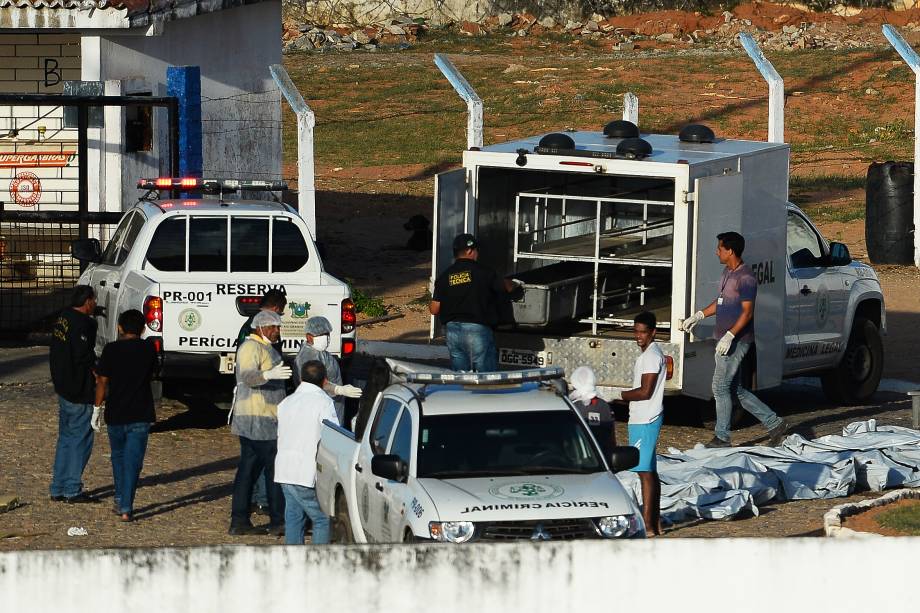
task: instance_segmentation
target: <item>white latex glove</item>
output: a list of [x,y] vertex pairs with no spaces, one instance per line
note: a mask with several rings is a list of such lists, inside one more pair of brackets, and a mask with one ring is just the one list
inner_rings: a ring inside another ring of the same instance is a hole
[[700,310],[695,313],[681,322],[679,329],[685,332],[691,332],[694,327],[701,321],[705,318],[704,312]]
[[513,278],[512,277],[511,282],[512,284],[517,287],[522,288],[525,286],[525,282],[519,279]]
[[267,370],[262,372],[262,376],[267,380],[287,380],[292,376],[292,372],[291,368],[281,363]]
[[90,423],[92,430],[96,431],[96,432],[100,431],[103,421],[103,407],[100,405],[94,405]]
[[611,400],[622,400],[622,394],[624,390],[623,390],[619,388],[613,388],[612,392],[611,393]]
[[336,385],[334,389],[334,394],[337,396],[343,396],[349,398],[360,398],[362,394],[362,390],[354,385],[341,385],[343,386]]
[[734,334],[729,331],[727,331],[723,336],[717,343],[715,351],[718,355],[723,356],[727,355],[731,347],[732,341],[735,339]]

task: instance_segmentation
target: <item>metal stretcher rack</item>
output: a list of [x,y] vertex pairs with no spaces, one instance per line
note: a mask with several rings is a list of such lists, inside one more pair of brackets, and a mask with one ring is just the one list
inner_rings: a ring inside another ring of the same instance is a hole
[[[673,201],[640,197],[652,190],[646,188],[607,196],[591,196],[550,193],[549,189],[517,193],[515,200],[514,263],[523,260],[540,260],[554,263],[567,262],[587,263],[593,267],[591,315],[578,321],[591,324],[591,332],[596,336],[599,325],[614,326],[631,325],[634,315],[644,309],[660,309],[665,316],[671,289],[647,282],[647,269],[670,269],[672,265],[673,241]],[[639,281],[617,283],[606,273],[608,265],[632,268],[638,273]],[[560,285],[584,292],[584,275],[577,275]],[[661,317],[661,328],[668,328],[669,316]]]

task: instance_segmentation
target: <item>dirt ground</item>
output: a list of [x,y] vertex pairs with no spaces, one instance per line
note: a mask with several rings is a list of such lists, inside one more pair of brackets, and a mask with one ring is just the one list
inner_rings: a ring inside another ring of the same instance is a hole
[[[16,494],[25,506],[0,514],[0,550],[96,547],[190,545],[233,543],[265,544],[279,542],[274,537],[232,537],[227,535],[232,482],[238,455],[238,442],[226,426],[226,413],[203,403],[166,399],[158,411],[158,421],[153,428],[136,503],[136,522],[122,525],[111,512],[113,489],[107,437],[99,434],[84,479],[86,490],[103,501],[94,505],[67,505],[48,500],[48,482],[56,437],[57,405],[46,367],[47,351],[40,348],[0,348],[0,419],[6,433],[0,440],[0,493]],[[870,405],[856,407],[839,407],[828,404],[816,387],[787,386],[764,394],[763,398],[793,425],[794,431],[809,437],[837,434],[850,422],[870,418],[886,424],[910,426],[910,403],[903,394],[879,393]],[[823,514],[841,499],[792,502],[765,506],[758,517],[748,516],[731,521],[682,524],[667,531],[667,537],[820,536]],[[701,410],[698,403],[684,399],[668,399],[660,449],[685,449],[711,438],[712,410]],[[760,444],[765,438],[765,431],[757,424],[736,430],[736,444]],[[85,527],[88,536],[67,537],[69,527]],[[625,424],[619,423],[618,438],[626,440]],[[878,494],[857,494],[851,501]]]

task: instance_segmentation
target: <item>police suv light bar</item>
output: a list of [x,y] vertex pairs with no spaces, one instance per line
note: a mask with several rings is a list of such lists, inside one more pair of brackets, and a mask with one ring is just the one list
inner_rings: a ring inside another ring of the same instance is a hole
[[216,194],[228,192],[247,191],[284,191],[288,189],[287,182],[281,181],[218,179],[207,179],[192,177],[173,178],[169,176],[151,179],[139,179],[137,185],[138,189],[151,190],[159,190],[168,189],[188,191],[197,191]]
[[546,368],[501,372],[465,373],[411,373],[406,375],[406,381],[410,383],[437,384],[486,385],[505,384],[511,384],[536,381],[543,381],[564,378],[564,371],[562,367],[557,366]]

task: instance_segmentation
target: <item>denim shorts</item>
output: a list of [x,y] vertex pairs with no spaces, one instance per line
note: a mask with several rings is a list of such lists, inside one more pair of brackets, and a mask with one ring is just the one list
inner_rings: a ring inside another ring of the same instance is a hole
[[631,469],[634,472],[657,472],[656,451],[656,447],[660,432],[663,420],[663,416],[659,415],[656,419],[649,423],[643,424],[628,424],[628,433],[629,445],[635,447],[639,450],[640,457],[638,465]]

